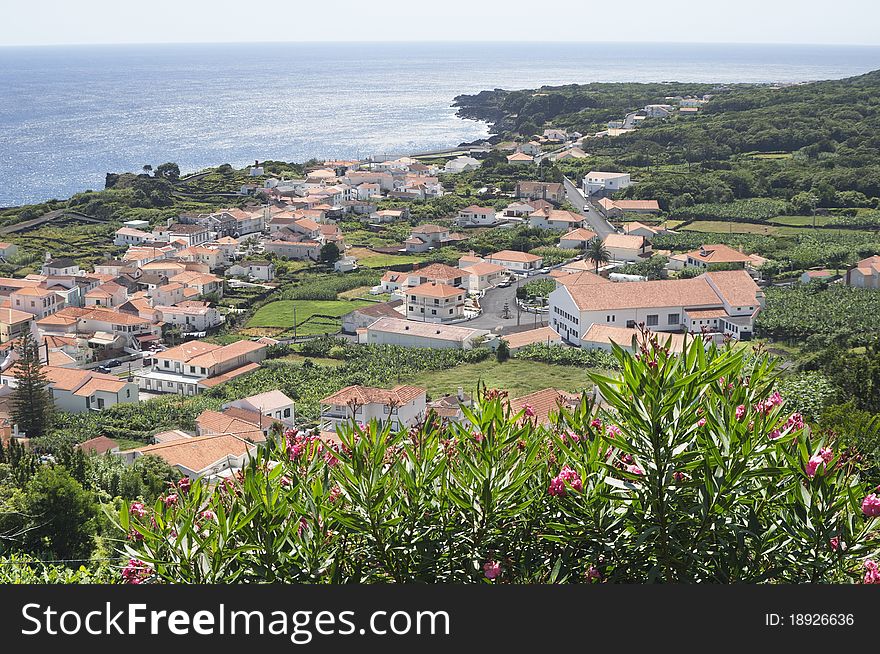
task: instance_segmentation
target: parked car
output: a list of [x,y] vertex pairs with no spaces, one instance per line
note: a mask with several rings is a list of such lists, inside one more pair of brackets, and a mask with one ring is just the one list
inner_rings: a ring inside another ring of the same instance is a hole
[[104,365],[100,365],[93,369],[97,372],[100,373],[108,374],[112,372],[110,368]]
[[105,365],[110,368],[117,367],[122,365],[121,361],[117,359],[113,359],[106,363]]
[[544,267],[540,269],[539,272],[543,274],[546,274],[550,272],[550,268],[548,267]]

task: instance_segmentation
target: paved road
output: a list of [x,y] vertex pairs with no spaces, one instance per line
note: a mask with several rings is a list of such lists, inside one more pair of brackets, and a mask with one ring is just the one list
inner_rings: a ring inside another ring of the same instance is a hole
[[567,200],[573,205],[585,216],[590,229],[603,239],[610,234],[616,231],[610,223],[594,209],[590,206],[580,189],[575,186],[566,176],[563,183],[566,193]]
[[[477,329],[486,329],[496,333],[496,328],[500,327],[503,334],[546,325],[546,314],[536,314],[521,312],[518,321],[517,316],[516,291],[518,284],[523,284],[530,280],[544,278],[548,275],[536,275],[531,277],[521,279],[507,288],[496,287],[488,290],[480,300],[482,312],[479,316],[469,321],[458,323],[465,327]],[[508,303],[510,318],[502,318],[504,303]]]

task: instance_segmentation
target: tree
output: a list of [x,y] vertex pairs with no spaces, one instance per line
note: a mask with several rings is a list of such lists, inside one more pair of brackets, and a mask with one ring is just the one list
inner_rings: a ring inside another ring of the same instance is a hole
[[156,169],[155,173],[157,177],[163,178],[173,183],[178,181],[180,178],[180,170],[178,164],[171,162],[167,162],[159,165]]
[[150,164],[145,164],[142,168],[145,174],[149,176],[153,169]]
[[20,429],[32,438],[43,435],[49,426],[53,407],[53,398],[43,371],[39,345],[30,332],[26,332],[22,338],[17,351],[18,357],[14,370],[17,385],[12,394],[13,416]]
[[323,245],[320,251],[320,261],[327,264],[334,264],[340,257],[340,251],[338,247],[335,243],[330,242]]
[[498,345],[496,349],[496,358],[497,362],[502,363],[508,360],[510,356],[510,352],[509,347],[505,339],[500,339]]
[[601,239],[597,236],[587,242],[585,251],[586,257],[594,263],[596,275],[598,274],[600,266],[611,261],[611,254],[605,247]]
[[63,466],[42,466],[26,486],[23,501],[24,512],[28,517],[30,528],[24,537],[28,551],[35,552],[49,551],[59,559],[66,559],[89,556],[93,548],[93,538],[98,510],[91,493],[85,490]]

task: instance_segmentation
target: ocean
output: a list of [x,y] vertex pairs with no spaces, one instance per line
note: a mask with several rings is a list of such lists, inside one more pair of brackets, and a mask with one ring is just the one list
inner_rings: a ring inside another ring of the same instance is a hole
[[184,173],[227,162],[240,167],[254,160],[304,161],[313,157],[343,158],[415,152],[449,147],[487,135],[486,124],[458,119],[451,104],[456,95],[494,88],[529,88],[545,84],[627,81],[786,82],[841,78],[880,68],[880,47],[840,46],[558,43],[318,43],[33,47],[0,48],[0,208],[64,197],[83,190],[103,188],[105,172],[141,171],[142,165],[176,161]]

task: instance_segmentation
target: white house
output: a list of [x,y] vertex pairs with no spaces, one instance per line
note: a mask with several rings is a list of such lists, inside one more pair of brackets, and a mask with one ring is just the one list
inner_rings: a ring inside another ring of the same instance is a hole
[[151,455],[160,457],[169,465],[178,469],[183,475],[193,480],[201,478],[213,482],[226,478],[230,473],[242,469],[259,445],[230,434],[212,434],[210,435],[182,438],[121,452],[120,456],[129,464],[141,456]]
[[584,228],[578,228],[570,231],[561,237],[558,246],[563,249],[585,249],[590,241],[598,235],[596,233]]
[[321,400],[321,431],[336,431],[341,426],[350,426],[354,423],[367,424],[374,420],[381,424],[390,423],[392,430],[406,429],[415,425],[425,416],[426,402],[426,389],[420,387],[399,385],[389,390],[362,386],[348,386]]
[[381,318],[388,317],[398,319],[403,319],[403,312],[396,310],[403,305],[403,301],[398,299],[382,303],[374,303],[366,306],[360,307],[346,314],[341,317],[342,332],[348,334],[356,334],[359,330],[363,330]]
[[236,400],[223,405],[223,409],[236,408],[257,412],[280,421],[286,425],[290,426],[294,425],[294,401],[279,390],[273,390]]
[[550,229],[568,232],[582,225],[584,220],[584,216],[567,210],[545,209],[540,209],[529,214],[528,220],[530,227],[541,229]]
[[260,361],[265,358],[267,346],[258,342],[243,340],[224,346],[193,340],[158,353],[152,366],[136,374],[139,387],[143,390],[162,393],[174,393],[184,395],[195,395],[206,389],[257,369]]
[[479,262],[464,267],[463,271],[466,276],[466,287],[470,293],[477,293],[493,287],[499,283],[504,279],[507,269],[503,266],[488,262]]
[[407,313],[407,318],[427,322],[447,322],[463,318],[464,301],[467,290],[435,282],[427,282],[405,290]]
[[546,140],[555,141],[565,141],[568,137],[567,132],[563,130],[554,128],[548,128],[543,131],[543,136]]
[[180,305],[172,306],[157,305],[153,309],[156,315],[156,320],[181,327],[183,332],[201,332],[221,325],[224,321],[224,317],[217,309],[202,302],[186,302]]
[[846,280],[847,284],[855,287],[876,289],[880,288],[880,256],[876,255],[862,260],[853,268],[847,271]]
[[585,195],[590,196],[599,193],[612,193],[621,190],[630,186],[632,182],[629,174],[616,172],[589,171],[583,180],[583,191]]
[[543,258],[539,256],[523,252],[507,250],[503,250],[489,255],[485,259],[490,263],[496,264],[514,272],[526,272],[540,269],[543,263]]
[[611,256],[613,261],[634,262],[640,260],[645,254],[650,252],[651,246],[644,237],[635,235],[612,233],[607,235],[603,241],[603,244]]
[[42,370],[49,384],[55,405],[59,410],[76,413],[102,410],[118,404],[135,404],[139,402],[137,385],[114,375],[98,373],[93,371],[66,367],[43,366]]
[[764,304],[764,294],[744,270],[710,272],[693,279],[616,283],[587,272],[572,274],[557,279],[557,287],[549,296],[550,320],[553,327],[566,341],[579,346],[592,324],[634,328],[643,323],[652,331],[677,332],[686,331],[695,332],[710,331],[732,336],[741,340],[749,340],[752,336],[754,319]]
[[473,157],[465,156],[460,156],[446,162],[444,168],[444,172],[448,174],[453,174],[475,170],[481,166],[481,162]]
[[275,277],[275,267],[272,262],[260,260],[261,261],[243,261],[230,266],[226,271],[226,276],[243,277],[263,281],[272,281]]
[[408,252],[425,252],[432,248],[440,247],[444,242],[448,241],[450,236],[449,229],[433,224],[426,224],[413,228],[410,238],[405,241],[405,247]]
[[141,230],[128,227],[124,227],[117,230],[115,233],[114,245],[121,246],[127,246],[136,245],[154,240],[153,234]]
[[720,244],[713,245],[704,245],[698,250],[686,253],[687,259],[686,266],[691,267],[707,268],[712,264],[732,264],[742,268],[751,263],[750,257],[726,245]]
[[460,226],[491,226],[497,223],[496,214],[496,210],[492,207],[483,207],[475,205],[471,205],[458,211],[457,221]]
[[471,349],[477,345],[481,339],[490,334],[488,330],[470,328],[457,325],[447,325],[435,323],[427,323],[415,320],[408,320],[398,317],[381,317],[366,327],[365,337],[362,342],[370,344],[393,345],[415,348],[448,349]]

